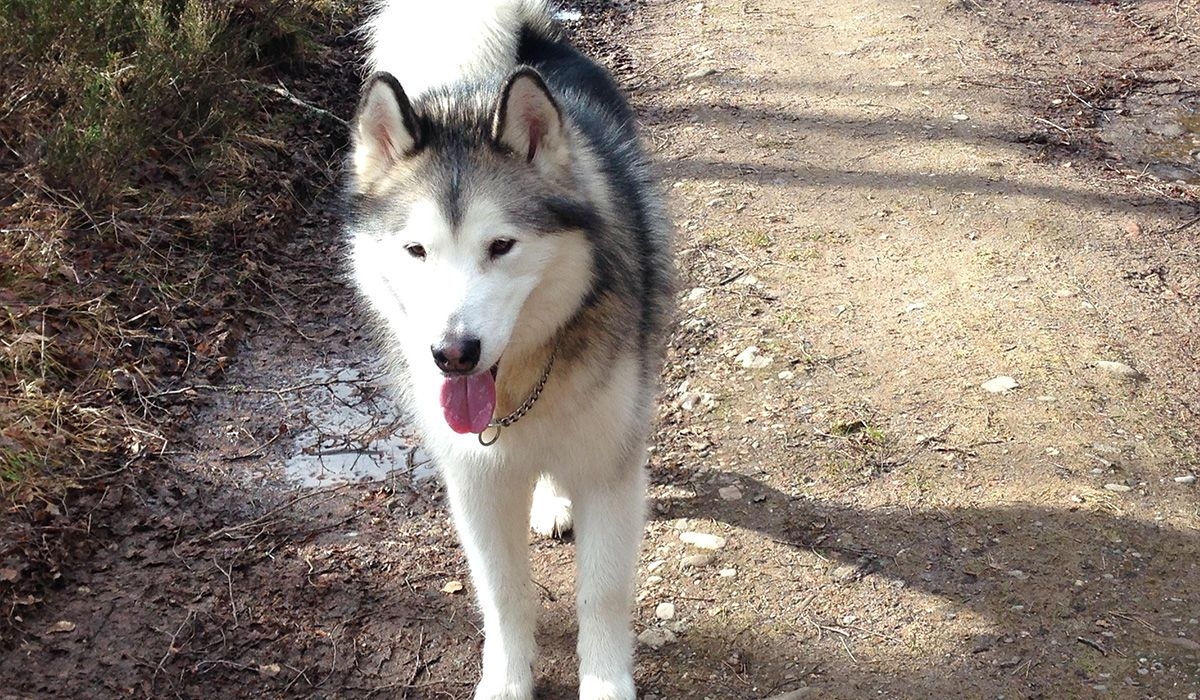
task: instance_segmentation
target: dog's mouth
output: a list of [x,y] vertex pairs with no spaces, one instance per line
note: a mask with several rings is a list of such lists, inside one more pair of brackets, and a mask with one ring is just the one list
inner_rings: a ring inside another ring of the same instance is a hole
[[459,434],[480,433],[487,429],[494,415],[496,400],[495,382],[498,371],[498,363],[488,370],[464,376],[446,376],[440,392],[440,398],[444,416],[450,428]]

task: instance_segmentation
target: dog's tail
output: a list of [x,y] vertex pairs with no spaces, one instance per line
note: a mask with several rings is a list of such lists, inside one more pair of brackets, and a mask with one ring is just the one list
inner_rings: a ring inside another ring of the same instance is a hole
[[549,38],[556,38],[559,32],[548,0],[376,0],[370,18],[364,27],[369,51],[366,66],[367,72],[385,71],[395,75],[409,96],[414,97],[430,89],[466,80],[500,79],[515,67],[518,43],[523,32],[528,31]]

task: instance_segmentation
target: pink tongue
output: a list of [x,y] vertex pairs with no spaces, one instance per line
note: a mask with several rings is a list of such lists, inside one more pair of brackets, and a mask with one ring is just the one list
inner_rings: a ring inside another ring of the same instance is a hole
[[452,377],[445,380],[441,390],[441,402],[447,423],[456,433],[479,433],[485,430],[492,419],[496,402],[494,377],[488,370],[464,377]]

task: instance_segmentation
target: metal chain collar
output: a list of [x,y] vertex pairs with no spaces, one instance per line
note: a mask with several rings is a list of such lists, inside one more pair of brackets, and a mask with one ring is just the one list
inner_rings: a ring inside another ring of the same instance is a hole
[[[481,446],[491,446],[498,440],[502,429],[513,425],[530,411],[540,396],[547,382],[554,364],[559,348],[558,343],[556,342],[542,374],[523,403],[510,413],[504,417],[490,421],[487,427],[477,435]],[[494,432],[490,440],[485,438],[485,434],[494,429]]]

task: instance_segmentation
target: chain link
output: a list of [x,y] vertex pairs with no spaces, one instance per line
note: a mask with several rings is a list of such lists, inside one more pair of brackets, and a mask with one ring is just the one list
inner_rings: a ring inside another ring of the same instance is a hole
[[[490,421],[488,426],[478,434],[478,440],[482,446],[492,446],[499,438],[501,430],[514,424],[526,415],[533,407],[539,398],[547,382],[557,356],[559,347],[556,342],[541,376],[524,402],[513,411],[504,417]],[[484,436],[490,429],[495,431],[491,439],[487,440]]]

